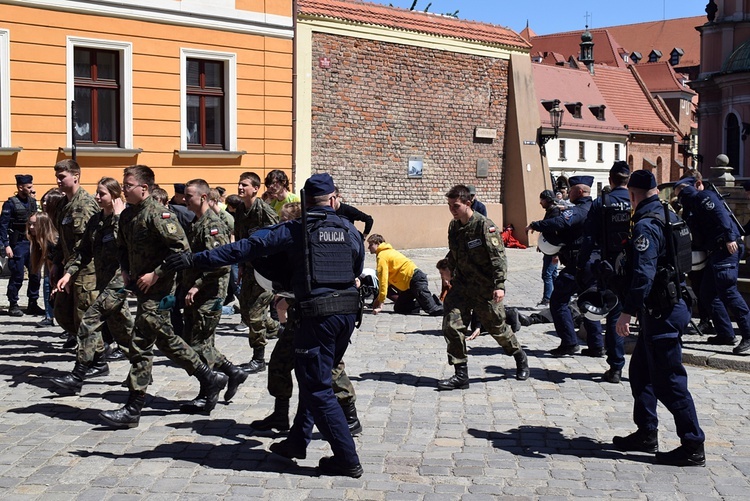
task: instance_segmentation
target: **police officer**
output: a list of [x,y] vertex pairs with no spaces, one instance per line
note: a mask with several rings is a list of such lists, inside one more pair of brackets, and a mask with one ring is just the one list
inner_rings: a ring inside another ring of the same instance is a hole
[[27,288],[28,305],[26,313],[32,315],[39,315],[44,314],[44,310],[38,306],[40,279],[39,275],[31,272],[30,253],[30,244],[26,236],[26,223],[29,216],[37,211],[37,204],[32,195],[33,188],[33,177],[29,175],[16,175],[17,194],[11,197],[3,204],[0,219],[0,240],[5,255],[8,259],[8,264],[10,275],[7,291],[10,306],[8,312],[10,316],[18,317],[23,316],[23,312],[18,305],[19,294],[24,278],[24,267],[29,271],[29,280]]
[[[584,270],[590,260],[599,258],[595,271],[600,277],[598,286],[609,289],[615,289],[615,293],[621,292],[614,282],[618,278],[614,275],[615,261],[622,251],[629,235],[631,206],[627,187],[630,171],[628,164],[623,161],[616,161],[609,171],[609,181],[610,191],[601,195],[593,202],[584,227],[584,238],[578,260],[578,270]],[[621,311],[621,300],[607,315],[604,340],[609,368],[603,375],[603,380],[612,383],[619,383],[625,362],[624,340],[614,330]],[[602,356],[602,350],[591,351],[584,349],[581,353],[593,356]]]
[[[560,237],[563,246],[559,253],[560,262],[566,267],[558,274],[550,301],[550,308],[556,331],[561,340],[560,346],[550,351],[551,355],[559,357],[572,355],[578,353],[579,349],[573,318],[569,305],[572,296],[593,284],[593,278],[588,267],[577,272],[577,260],[579,251],[583,241],[583,233],[585,222],[592,204],[590,192],[594,180],[593,176],[573,176],[569,178],[570,188],[569,200],[574,206],[563,211],[558,217],[532,222],[526,229],[545,233],[557,233]],[[600,354],[603,347],[601,336],[601,323],[590,320],[584,317],[583,324],[587,333],[588,355]]]
[[735,345],[735,334],[729,316],[724,313],[729,309],[736,319],[742,340],[733,350],[736,355],[750,350],[750,309],[738,290],[737,285],[739,260],[744,253],[744,247],[738,225],[733,220],[720,195],[711,189],[697,190],[695,186],[696,180],[693,176],[678,180],[674,188],[680,202],[684,209],[683,214],[694,235],[695,240],[700,243],[708,255],[699,293],[699,301],[710,308],[710,312],[717,335],[707,338],[707,344],[724,345]]
[[351,223],[335,214],[335,189],[332,177],[325,173],[312,175],[305,183],[304,196],[310,207],[306,216],[308,228],[299,220],[287,221],[274,226],[256,231],[248,237],[231,244],[197,254],[182,253],[169,256],[165,261],[166,269],[181,269],[189,267],[210,268],[272,255],[282,255],[289,271],[288,285],[294,293],[300,323],[294,335],[295,373],[299,388],[299,403],[297,413],[287,439],[272,445],[270,451],[290,459],[305,459],[314,424],[331,446],[334,456],[321,458],[318,467],[322,474],[360,477],[363,472],[345,416],[333,393],[331,377],[332,370],[343,358],[360,309],[359,295],[355,286],[355,279],[363,271],[364,247],[360,234]]
[[508,355],[512,355],[516,362],[516,380],[527,380],[530,374],[527,356],[506,321],[504,304],[507,262],[500,232],[491,220],[472,210],[468,186],[456,185],[446,193],[449,209],[454,219],[450,223],[448,233],[449,252],[446,257],[452,274],[451,287],[445,298],[443,308],[444,314],[442,330],[446,341],[449,363],[454,366],[455,375],[447,379],[438,381],[438,390],[466,389],[469,385],[466,342],[467,327],[474,311],[483,326]]
[[[704,444],[705,436],[699,425],[693,400],[687,386],[687,374],[683,365],[680,339],[690,319],[689,309],[680,295],[670,294],[670,287],[681,281],[683,275],[676,277],[667,272],[675,267],[674,257],[690,247],[689,238],[667,242],[673,235],[664,224],[665,212],[659,200],[654,176],[649,171],[639,170],[632,173],[628,186],[632,204],[635,208],[632,235],[628,245],[626,270],[630,285],[624,299],[623,310],[616,324],[616,331],[620,336],[628,337],[631,318],[637,315],[641,328],[630,363],[629,380],[634,401],[633,419],[638,429],[629,435],[613,437],[613,444],[618,450],[629,451],[656,452],[656,463],[679,466],[705,466]],[[676,430],[682,444],[670,452],[658,453],[658,436],[657,399],[673,414]],[[671,222],[678,221],[676,214],[666,211]]]

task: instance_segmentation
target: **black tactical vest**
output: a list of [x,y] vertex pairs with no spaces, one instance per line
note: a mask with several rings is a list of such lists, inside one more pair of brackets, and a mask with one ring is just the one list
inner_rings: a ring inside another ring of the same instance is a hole
[[612,263],[622,251],[628,240],[630,228],[631,214],[631,207],[629,203],[611,203],[609,194],[602,195],[602,227],[601,244],[602,258]]
[[347,286],[353,284],[354,280],[352,248],[348,229],[344,221],[334,214],[327,214],[325,219],[308,223],[311,266],[311,274],[312,288],[323,287],[339,288],[340,285]]
[[33,214],[37,212],[37,207],[36,200],[30,197],[28,200],[28,207],[22,203],[17,196],[9,197],[9,201],[13,204],[13,213],[9,228],[9,237],[12,246],[16,242],[21,241],[26,239],[26,223],[30,214]]

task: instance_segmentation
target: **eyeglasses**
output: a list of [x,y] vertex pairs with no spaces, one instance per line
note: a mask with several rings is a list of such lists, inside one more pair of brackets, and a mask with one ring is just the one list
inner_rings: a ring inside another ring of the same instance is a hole
[[133,184],[123,183],[122,186],[123,190],[128,191],[134,188],[143,185],[137,184]]

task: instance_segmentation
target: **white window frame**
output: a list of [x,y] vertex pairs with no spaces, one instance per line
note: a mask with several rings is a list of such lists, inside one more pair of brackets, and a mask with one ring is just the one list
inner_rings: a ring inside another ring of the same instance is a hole
[[10,95],[10,32],[5,29],[0,29],[0,147],[5,148],[11,147],[11,113],[10,106],[11,102]]
[[[186,62],[188,58],[219,61],[224,62],[224,92],[225,140],[224,151],[237,151],[238,139],[237,112],[237,57],[236,53],[231,53],[182,48],[180,54],[180,150],[188,151],[187,134],[187,73]],[[189,150],[198,151],[215,152],[215,150]]]
[[67,87],[66,124],[66,141],[67,147],[72,147],[72,132],[70,126],[72,117],[71,103],[74,99],[75,80],[74,71],[74,49],[78,47],[115,51],[119,53],[120,76],[120,130],[119,147],[105,147],[111,149],[133,149],[133,100],[132,77],[132,43],[126,42],[74,37],[68,36],[66,47],[66,83]]

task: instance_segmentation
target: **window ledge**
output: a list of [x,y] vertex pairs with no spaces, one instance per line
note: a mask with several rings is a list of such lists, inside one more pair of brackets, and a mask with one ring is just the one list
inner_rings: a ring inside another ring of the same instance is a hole
[[18,153],[19,152],[24,148],[21,147],[0,147],[0,156],[11,156]]
[[194,150],[190,149],[188,150],[175,150],[174,154],[181,158],[206,158],[210,159],[213,158],[217,159],[234,158],[239,158],[247,153],[245,150],[236,151],[218,150]]
[[[132,149],[128,148],[96,147],[77,147],[76,152],[77,156],[86,157],[133,157],[143,152],[143,149],[139,148]],[[72,157],[72,148],[66,148],[60,147],[59,152],[69,157]]]

